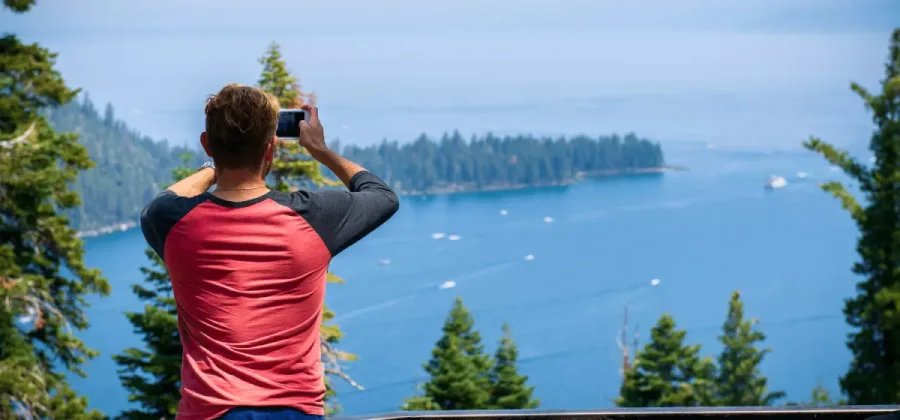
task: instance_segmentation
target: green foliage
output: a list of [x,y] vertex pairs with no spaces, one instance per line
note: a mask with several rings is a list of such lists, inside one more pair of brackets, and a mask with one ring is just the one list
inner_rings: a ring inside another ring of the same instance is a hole
[[414,397],[403,405],[403,410],[427,410],[431,409],[454,410],[486,409],[490,401],[491,389],[491,360],[484,352],[479,331],[474,329],[474,320],[463,304],[461,298],[457,297],[453,307],[443,326],[443,334],[433,350],[431,360],[423,367],[431,378],[423,385],[425,395]]
[[[300,185],[311,184],[316,186],[337,184],[323,175],[318,162],[310,158],[309,154],[296,141],[281,141],[278,148],[271,175],[276,183],[271,189],[286,192],[295,191]],[[259,61],[263,67],[258,86],[276,97],[283,108],[297,108],[308,102],[315,103],[315,96],[311,94],[303,94],[295,77],[291,75],[281,55],[279,45],[273,42]],[[325,380],[326,388],[327,414],[332,415],[341,409],[335,401],[336,392],[330,383],[329,376],[342,378],[357,388],[362,388],[342,371],[341,367],[344,362],[355,360],[356,356],[336,348],[343,334],[338,325],[331,323],[336,314],[324,305],[321,329],[322,359],[326,376]],[[330,273],[327,279],[328,283],[343,283],[342,279]]]
[[809,401],[801,402],[789,402],[784,405],[789,406],[795,406],[815,408],[832,406],[845,404],[845,401],[835,401],[831,396],[829,391],[824,386],[820,380],[819,380],[811,393],[811,397]]
[[300,94],[297,89],[297,80],[288,69],[280,50],[280,46],[276,43],[272,42],[267,49],[264,55],[258,59],[263,68],[258,84],[260,88],[275,96],[279,101],[280,105],[285,108],[292,107],[295,101],[301,98]]
[[[41,417],[77,419],[98,418],[100,413],[86,410],[87,402],[68,388],[63,369],[84,376],[79,366],[95,355],[74,333],[89,326],[83,310],[86,305],[85,297],[90,294],[107,295],[110,286],[97,270],[87,268],[83,261],[83,244],[60,211],[78,206],[79,195],[67,188],[79,172],[93,166],[85,148],[78,144],[76,134],[56,133],[40,114],[41,109],[63,105],[78,93],[68,88],[54,67],[56,55],[35,44],[22,44],[15,35],[8,34],[0,38],[0,120],[0,303],[0,389],[0,419],[24,412]],[[33,2],[5,0],[4,5],[18,12],[26,11]]]
[[[146,419],[175,418],[180,399],[182,354],[183,350],[178,329],[177,309],[168,272],[163,261],[153,250],[148,248],[145,253],[151,262],[151,266],[140,268],[145,277],[144,285],[134,284],[131,288],[141,301],[146,303],[143,313],[133,312],[126,312],[126,316],[134,327],[135,333],[141,335],[146,349],[132,347],[113,357],[119,368],[119,376],[124,388],[130,392],[129,402],[137,402],[140,408],[127,410],[119,417],[126,419]],[[176,182],[189,176],[194,171],[189,167],[192,157],[186,153],[182,158],[184,167],[173,170],[173,177]]]
[[835,405],[835,404],[831,397],[829,392],[823,385],[820,380],[814,389],[813,389],[810,402],[807,406],[818,407],[825,407]]
[[425,395],[417,395],[406,400],[406,401],[402,408],[407,411],[436,411],[441,410],[441,407],[429,397]]
[[785,396],[784,392],[768,392],[766,377],[761,374],[759,367],[765,355],[772,350],[768,349],[761,349],[755,346],[766,339],[765,334],[753,328],[758,319],[744,320],[743,303],[740,298],[740,293],[736,291],[732,294],[726,319],[719,339],[724,347],[718,358],[718,371],[716,379],[715,393],[716,405],[725,406],[767,406]]
[[[280,141],[272,171],[275,182],[273,189],[287,192],[296,190],[300,184],[311,183],[315,185],[336,184],[322,175],[319,163],[312,159],[306,150],[301,147],[296,141]],[[291,75],[281,54],[279,44],[272,42],[263,57],[259,58],[259,62],[263,67],[258,83],[259,87],[276,97],[282,108],[298,108],[307,103],[315,104],[316,95],[303,93],[300,86],[295,77]]]
[[821,184],[822,189],[836,197],[848,211],[860,230],[857,248],[861,261],[854,265],[853,272],[865,278],[857,284],[858,295],[845,301],[844,313],[848,324],[855,330],[849,335],[848,346],[854,356],[849,370],[841,379],[840,384],[850,404],[900,404],[900,205],[900,94],[900,28],[893,31],[881,94],[873,95],[855,83],[850,86],[862,99],[870,111],[876,128],[871,138],[869,149],[874,153],[874,164],[869,167],[833,146],[813,137],[803,146],[818,153],[857,182],[864,198],[865,207],[838,182]]
[[385,142],[367,147],[351,146],[344,148],[343,155],[381,176],[398,190],[417,193],[461,189],[508,188],[564,184],[574,181],[584,175],[620,173],[659,169],[665,165],[660,145],[628,134],[621,138],[616,135],[594,138],[579,136],[568,139],[537,138],[530,136],[498,137],[491,134],[466,141],[459,132],[444,134],[438,143],[423,134],[415,142],[400,145],[396,142]]
[[4,5],[8,8],[17,13],[23,13],[29,10],[34,4],[36,0],[4,0]]
[[[167,141],[155,141],[130,128],[123,122],[116,119],[113,107],[107,103],[106,111],[100,111],[86,93],[82,99],[46,112],[47,118],[57,130],[80,132],[79,141],[86,149],[97,166],[81,173],[72,187],[83,199],[82,205],[65,212],[76,229],[91,230],[118,224],[136,221],[145,204],[172,180],[172,171],[182,165],[182,156],[189,150],[182,146],[173,147]],[[204,160],[201,152],[192,154],[190,166],[197,169]]]
[[651,340],[636,356],[635,366],[625,372],[625,378],[618,397],[615,402],[619,407],[675,407],[711,405],[715,371],[713,361],[699,356],[700,345],[684,345],[686,331],[677,329],[673,318],[665,313],[651,331]]
[[534,386],[526,386],[527,376],[520,375],[516,366],[518,355],[518,350],[512,338],[508,325],[504,324],[503,329],[503,335],[494,357],[494,363],[490,377],[492,386],[488,407],[494,409],[533,409],[538,407],[540,401],[532,398]]

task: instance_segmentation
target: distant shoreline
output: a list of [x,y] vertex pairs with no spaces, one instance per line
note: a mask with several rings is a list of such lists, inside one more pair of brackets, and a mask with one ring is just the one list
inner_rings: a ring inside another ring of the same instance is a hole
[[528,184],[523,183],[507,184],[495,184],[484,186],[477,186],[471,183],[463,184],[455,184],[438,187],[433,187],[426,190],[408,190],[398,189],[397,194],[403,196],[428,196],[447,195],[476,192],[487,192],[510,191],[529,189],[539,189],[543,188],[574,185],[588,178],[596,178],[648,174],[659,174],[670,172],[687,170],[687,167],[675,166],[664,166],[660,167],[622,170],[604,170],[579,172],[572,178],[556,182],[544,182]]
[[[573,178],[558,182],[545,182],[533,184],[518,183],[514,184],[496,184],[479,187],[467,184],[460,184],[431,188],[425,191],[409,190],[397,190],[398,195],[405,196],[427,196],[446,195],[475,192],[488,192],[511,191],[527,189],[538,189],[552,187],[573,185],[588,178],[595,178],[647,174],[660,174],[668,172],[688,170],[687,168],[678,166],[664,166],[662,167],[646,168],[630,170],[606,170],[583,172],[578,172]],[[137,227],[137,223],[133,221],[124,221],[94,229],[79,231],[75,234],[79,238],[91,238],[129,230]]]

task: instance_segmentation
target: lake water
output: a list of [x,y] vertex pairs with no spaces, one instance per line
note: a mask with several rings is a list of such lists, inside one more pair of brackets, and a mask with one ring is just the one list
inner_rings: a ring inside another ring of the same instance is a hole
[[[341,384],[339,398],[346,414],[394,411],[425,379],[421,364],[427,361],[454,298],[460,295],[474,316],[489,351],[494,350],[503,322],[509,323],[520,350],[520,366],[535,388],[543,409],[609,408],[618,392],[620,355],[616,342],[626,302],[643,338],[662,313],[672,313],[679,326],[688,329],[688,342],[701,343],[705,354],[713,355],[721,349],[715,338],[724,319],[731,291],[741,290],[747,315],[759,318],[773,350],[762,366],[772,388],[787,391],[790,401],[806,400],[819,379],[833,392],[851,357],[843,342],[848,330],[841,314],[844,298],[853,295],[856,228],[837,202],[816,187],[818,180],[843,178],[822,160],[809,152],[754,153],[721,151],[688,145],[664,145],[669,163],[690,166],[686,172],[589,180],[569,187],[403,199],[400,211],[388,224],[335,259],[331,269],[347,283],[329,286],[327,299],[346,335],[341,347],[360,356],[347,370],[367,390],[359,392]],[[103,354],[86,366],[89,378],[72,380],[76,389],[89,397],[91,405],[111,415],[127,406],[127,392],[121,388],[110,356],[140,342],[121,311],[141,308],[129,285],[142,280],[138,268],[146,264],[144,240],[137,230],[86,240],[87,264],[101,269],[114,287],[110,297],[95,301],[88,313],[93,326],[81,336]],[[771,173],[786,176],[789,185],[780,190],[765,191],[762,184]],[[436,232],[461,236],[457,241],[431,238]],[[439,289],[442,282],[455,281],[455,288]],[[794,174],[807,171],[806,179]]]

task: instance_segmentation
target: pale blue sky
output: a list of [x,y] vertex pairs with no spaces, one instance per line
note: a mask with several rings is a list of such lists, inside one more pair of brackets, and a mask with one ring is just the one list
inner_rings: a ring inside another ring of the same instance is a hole
[[59,52],[59,68],[71,85],[85,88],[97,102],[112,101],[119,115],[131,125],[153,137],[193,143],[201,127],[203,98],[229,82],[254,83],[260,70],[256,59],[272,39],[282,44],[288,64],[306,87],[317,91],[329,134],[350,142],[369,143],[388,135],[405,141],[421,130],[436,134],[443,130],[556,133],[630,131],[665,140],[698,140],[742,146],[793,147],[813,132],[843,143],[865,140],[869,120],[847,87],[851,79],[872,86],[880,78],[890,30],[900,25],[900,0],[749,0],[515,1],[511,0],[355,1],[302,2],[285,0],[207,1],[40,0],[32,12],[22,15],[0,12],[0,27]]

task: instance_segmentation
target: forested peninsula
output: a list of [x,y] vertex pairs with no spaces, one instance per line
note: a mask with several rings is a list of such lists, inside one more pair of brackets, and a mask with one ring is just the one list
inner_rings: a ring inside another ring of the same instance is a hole
[[660,144],[630,134],[623,135],[559,137],[555,138],[524,135],[499,137],[489,133],[481,137],[473,136],[468,141],[458,132],[444,134],[438,141],[422,134],[412,143],[387,142],[367,147],[349,146],[341,149],[344,156],[358,163],[382,177],[399,192],[405,194],[432,194],[471,191],[516,189],[570,184],[588,176],[656,172],[661,172],[667,169]]
[[[490,133],[465,139],[458,131],[433,139],[424,134],[411,142],[385,141],[371,146],[342,145],[337,141],[332,145],[345,156],[381,176],[401,194],[414,195],[528,188],[567,185],[589,176],[657,172],[667,169],[660,145],[630,133],[624,135],[582,136],[550,138],[529,135],[499,136]],[[46,113],[57,132],[76,132],[96,166],[79,174],[73,188],[81,197],[81,205],[65,212],[74,227],[84,235],[90,236],[133,227],[143,206],[171,180],[172,170],[184,164],[183,156],[190,152],[189,166],[198,167],[206,158],[190,148],[174,145],[165,140],[154,140],[129,127],[116,117],[113,106],[108,103],[101,112],[87,96]]]

